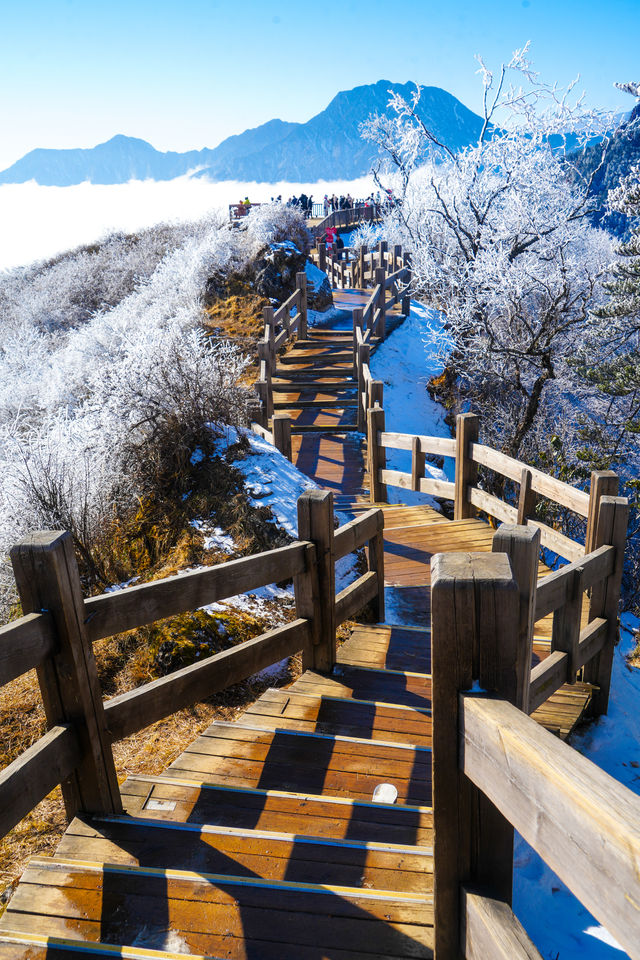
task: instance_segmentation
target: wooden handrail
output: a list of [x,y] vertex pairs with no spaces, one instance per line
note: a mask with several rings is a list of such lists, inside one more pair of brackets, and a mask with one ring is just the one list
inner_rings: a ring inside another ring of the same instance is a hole
[[371,509],[340,527],[334,534],[334,555],[337,560],[361,547],[379,533],[384,528],[384,515],[380,509]]
[[578,570],[582,570],[583,590],[589,589],[597,582],[609,576],[613,570],[615,561],[615,547],[606,545],[599,548],[592,553],[551,573],[543,579],[539,581],[536,594],[535,613],[535,621],[539,620],[563,606],[567,600],[569,587],[573,573]]
[[56,637],[52,617],[47,613],[32,613],[0,628],[0,687],[38,666],[55,651]]
[[634,960],[640,957],[640,798],[601,769],[505,701],[462,694],[460,700],[461,770],[506,818]]
[[105,707],[108,729],[113,742],[119,740],[173,713],[245,679],[304,648],[309,641],[310,627],[308,620],[298,619],[224,651],[107,701]]
[[296,542],[285,547],[182,574],[85,599],[84,604],[87,633],[90,640],[95,641],[195,609],[274,582],[288,579],[302,573],[312,560],[313,546],[305,542]]
[[76,732],[70,724],[53,726],[49,731],[0,772],[0,837],[3,837],[57,786],[68,778],[81,759],[81,750]]

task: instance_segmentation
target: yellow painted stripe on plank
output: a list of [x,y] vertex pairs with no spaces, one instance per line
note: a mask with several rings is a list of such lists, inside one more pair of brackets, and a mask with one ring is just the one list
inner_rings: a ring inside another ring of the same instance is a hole
[[29,867],[37,867],[54,872],[61,867],[72,870],[104,874],[157,877],[169,880],[188,880],[189,882],[250,887],[297,892],[307,892],[320,894],[350,896],[360,899],[387,900],[402,902],[430,902],[423,895],[396,891],[374,890],[336,885],[314,884],[288,881],[268,880],[258,878],[163,868],[141,867],[102,862],[59,857],[52,858],[34,857],[29,861]]
[[[3,929],[0,933],[0,944],[7,943],[28,946],[40,946],[82,952],[91,952],[100,955],[118,956],[124,958],[155,958],[169,960],[184,960],[185,955],[156,949],[95,942],[90,941],[55,937],[34,933],[27,934]],[[189,954],[190,960],[216,960],[210,956]]]

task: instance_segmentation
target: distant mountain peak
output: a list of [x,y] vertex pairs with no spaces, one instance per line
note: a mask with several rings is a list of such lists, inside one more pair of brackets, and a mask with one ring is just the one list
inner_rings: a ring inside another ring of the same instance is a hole
[[[416,85],[412,82],[398,83],[383,79],[338,92],[325,109],[304,124],[275,119],[227,138],[215,148],[178,152],[160,152],[144,139],[118,134],[90,149],[51,150],[42,148],[30,152],[0,174],[0,184],[34,181],[44,185],[66,186],[87,181],[99,184],[123,183],[133,179],[168,180],[191,173],[214,181],[231,180],[267,182],[315,182],[322,179],[353,179],[367,174],[377,156],[377,146],[361,139],[359,127],[373,113],[386,113],[390,90],[411,97]],[[437,87],[425,87],[417,109],[437,135],[455,150],[463,148],[476,140],[483,122],[451,94]]]

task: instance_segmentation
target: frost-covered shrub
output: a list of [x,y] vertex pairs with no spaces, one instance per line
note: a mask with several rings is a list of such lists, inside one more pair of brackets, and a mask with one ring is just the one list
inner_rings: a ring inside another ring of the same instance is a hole
[[[244,390],[237,385],[248,362],[234,345],[206,338],[202,330],[202,295],[211,272],[244,267],[262,243],[248,231],[232,231],[226,222],[210,220],[164,233],[164,239],[148,237],[134,277],[129,244],[115,237],[107,240],[99,262],[113,280],[102,287],[115,302],[88,313],[83,309],[82,290],[92,293],[97,272],[82,280],[81,267],[94,253],[80,252],[2,279],[4,323],[0,329],[0,547],[3,560],[0,575],[6,601],[13,596],[13,579],[6,560],[9,548],[29,530],[39,527],[71,529],[86,573],[99,582],[102,576],[95,548],[115,515],[135,506],[142,495],[153,495],[151,469],[155,450],[171,448],[166,436],[171,435],[176,463],[207,423],[237,423],[243,416]],[[127,263],[118,264],[118,249]]]
[[352,234],[349,246],[358,253],[362,248],[367,252],[372,250],[378,243],[382,236],[382,227],[369,221],[363,221]]
[[309,236],[304,218],[299,208],[281,203],[271,203],[253,207],[250,211],[246,223],[248,233],[261,245],[289,240],[295,243],[301,253],[307,254],[309,250]]

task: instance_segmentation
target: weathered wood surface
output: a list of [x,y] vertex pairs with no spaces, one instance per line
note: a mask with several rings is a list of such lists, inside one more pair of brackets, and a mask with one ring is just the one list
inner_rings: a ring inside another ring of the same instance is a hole
[[463,888],[462,897],[462,930],[461,943],[466,960],[542,960],[541,956],[507,903],[480,894]]
[[640,799],[577,752],[553,737],[523,714],[505,702],[463,696],[461,700],[462,726],[461,761],[464,772],[492,801],[565,883],[633,958],[640,958],[640,882],[638,871],[640,860]]
[[53,621],[50,615],[46,613],[34,612],[15,621],[0,627],[0,687],[19,676],[40,665],[44,659],[52,655],[56,647],[56,640]]

